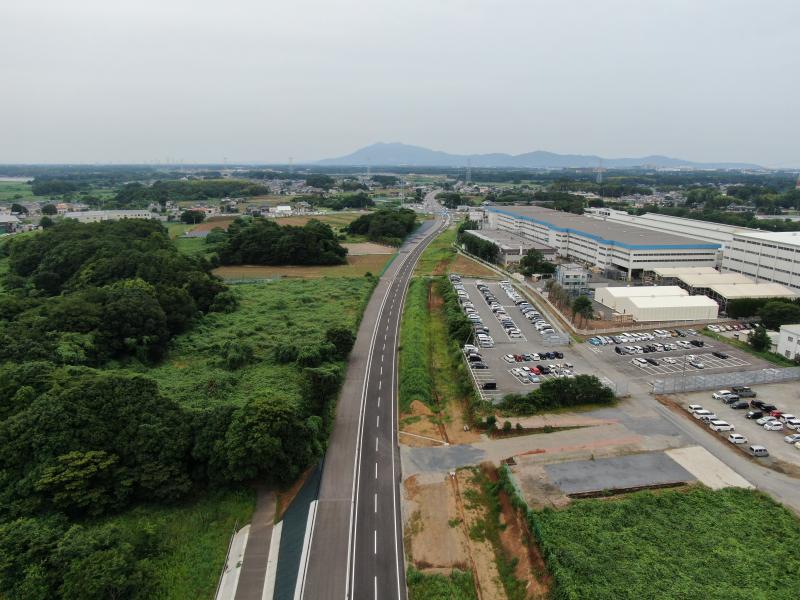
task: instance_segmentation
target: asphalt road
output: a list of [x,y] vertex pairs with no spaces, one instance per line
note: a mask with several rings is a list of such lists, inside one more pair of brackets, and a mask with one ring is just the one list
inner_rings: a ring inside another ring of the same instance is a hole
[[302,597],[308,599],[375,599],[404,600],[406,596],[400,503],[400,460],[396,437],[397,401],[396,353],[400,319],[408,283],[419,256],[430,241],[447,226],[449,219],[439,216],[441,209],[430,193],[424,201],[438,217],[434,220],[426,222],[401,249],[399,254],[381,279],[366,309],[349,362],[347,376],[340,396],[335,423],[325,460]]

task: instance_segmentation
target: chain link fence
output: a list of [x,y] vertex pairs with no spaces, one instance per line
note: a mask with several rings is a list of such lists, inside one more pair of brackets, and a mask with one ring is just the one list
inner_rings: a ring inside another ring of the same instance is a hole
[[694,375],[653,380],[653,394],[667,394],[727,388],[734,386],[749,386],[759,384],[777,383],[796,380],[800,379],[800,367],[793,367],[789,368],[769,368],[758,370],[729,373]]

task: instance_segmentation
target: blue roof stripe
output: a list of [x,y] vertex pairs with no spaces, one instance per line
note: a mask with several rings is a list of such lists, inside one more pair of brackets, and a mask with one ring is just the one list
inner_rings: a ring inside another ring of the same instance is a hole
[[633,250],[651,250],[674,249],[720,249],[720,244],[709,243],[679,244],[645,245],[632,244],[604,238],[601,236],[582,231],[578,229],[562,227],[554,225],[546,221],[528,216],[518,214],[508,211],[491,207],[487,207],[489,211],[499,213],[517,219],[525,220],[543,225],[551,229],[558,231],[575,234],[592,239],[596,241],[607,245],[620,247]]

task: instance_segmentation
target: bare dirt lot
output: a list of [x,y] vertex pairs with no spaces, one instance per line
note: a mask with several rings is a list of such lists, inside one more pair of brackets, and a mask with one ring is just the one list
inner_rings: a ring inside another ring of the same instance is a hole
[[370,255],[393,254],[396,252],[396,248],[371,242],[362,242],[360,243],[344,243],[341,245],[348,249],[348,256]]
[[221,216],[217,217],[211,217],[203,222],[192,228],[191,232],[209,232],[216,228],[220,228],[226,230],[233,221],[235,220],[236,216]]
[[498,274],[487,267],[463,255],[459,254],[451,263],[441,270],[437,269],[433,274],[440,275],[450,273],[454,273],[468,277],[475,277],[491,279],[500,277]]

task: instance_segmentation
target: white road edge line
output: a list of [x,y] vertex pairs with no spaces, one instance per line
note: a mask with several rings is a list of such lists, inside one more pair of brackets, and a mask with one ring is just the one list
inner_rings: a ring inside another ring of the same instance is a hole
[[314,526],[318,501],[314,500],[309,504],[309,508],[306,527],[298,572],[297,581],[295,588],[294,600],[301,600],[303,596],[305,584],[305,578],[308,566],[310,555],[310,549]]

